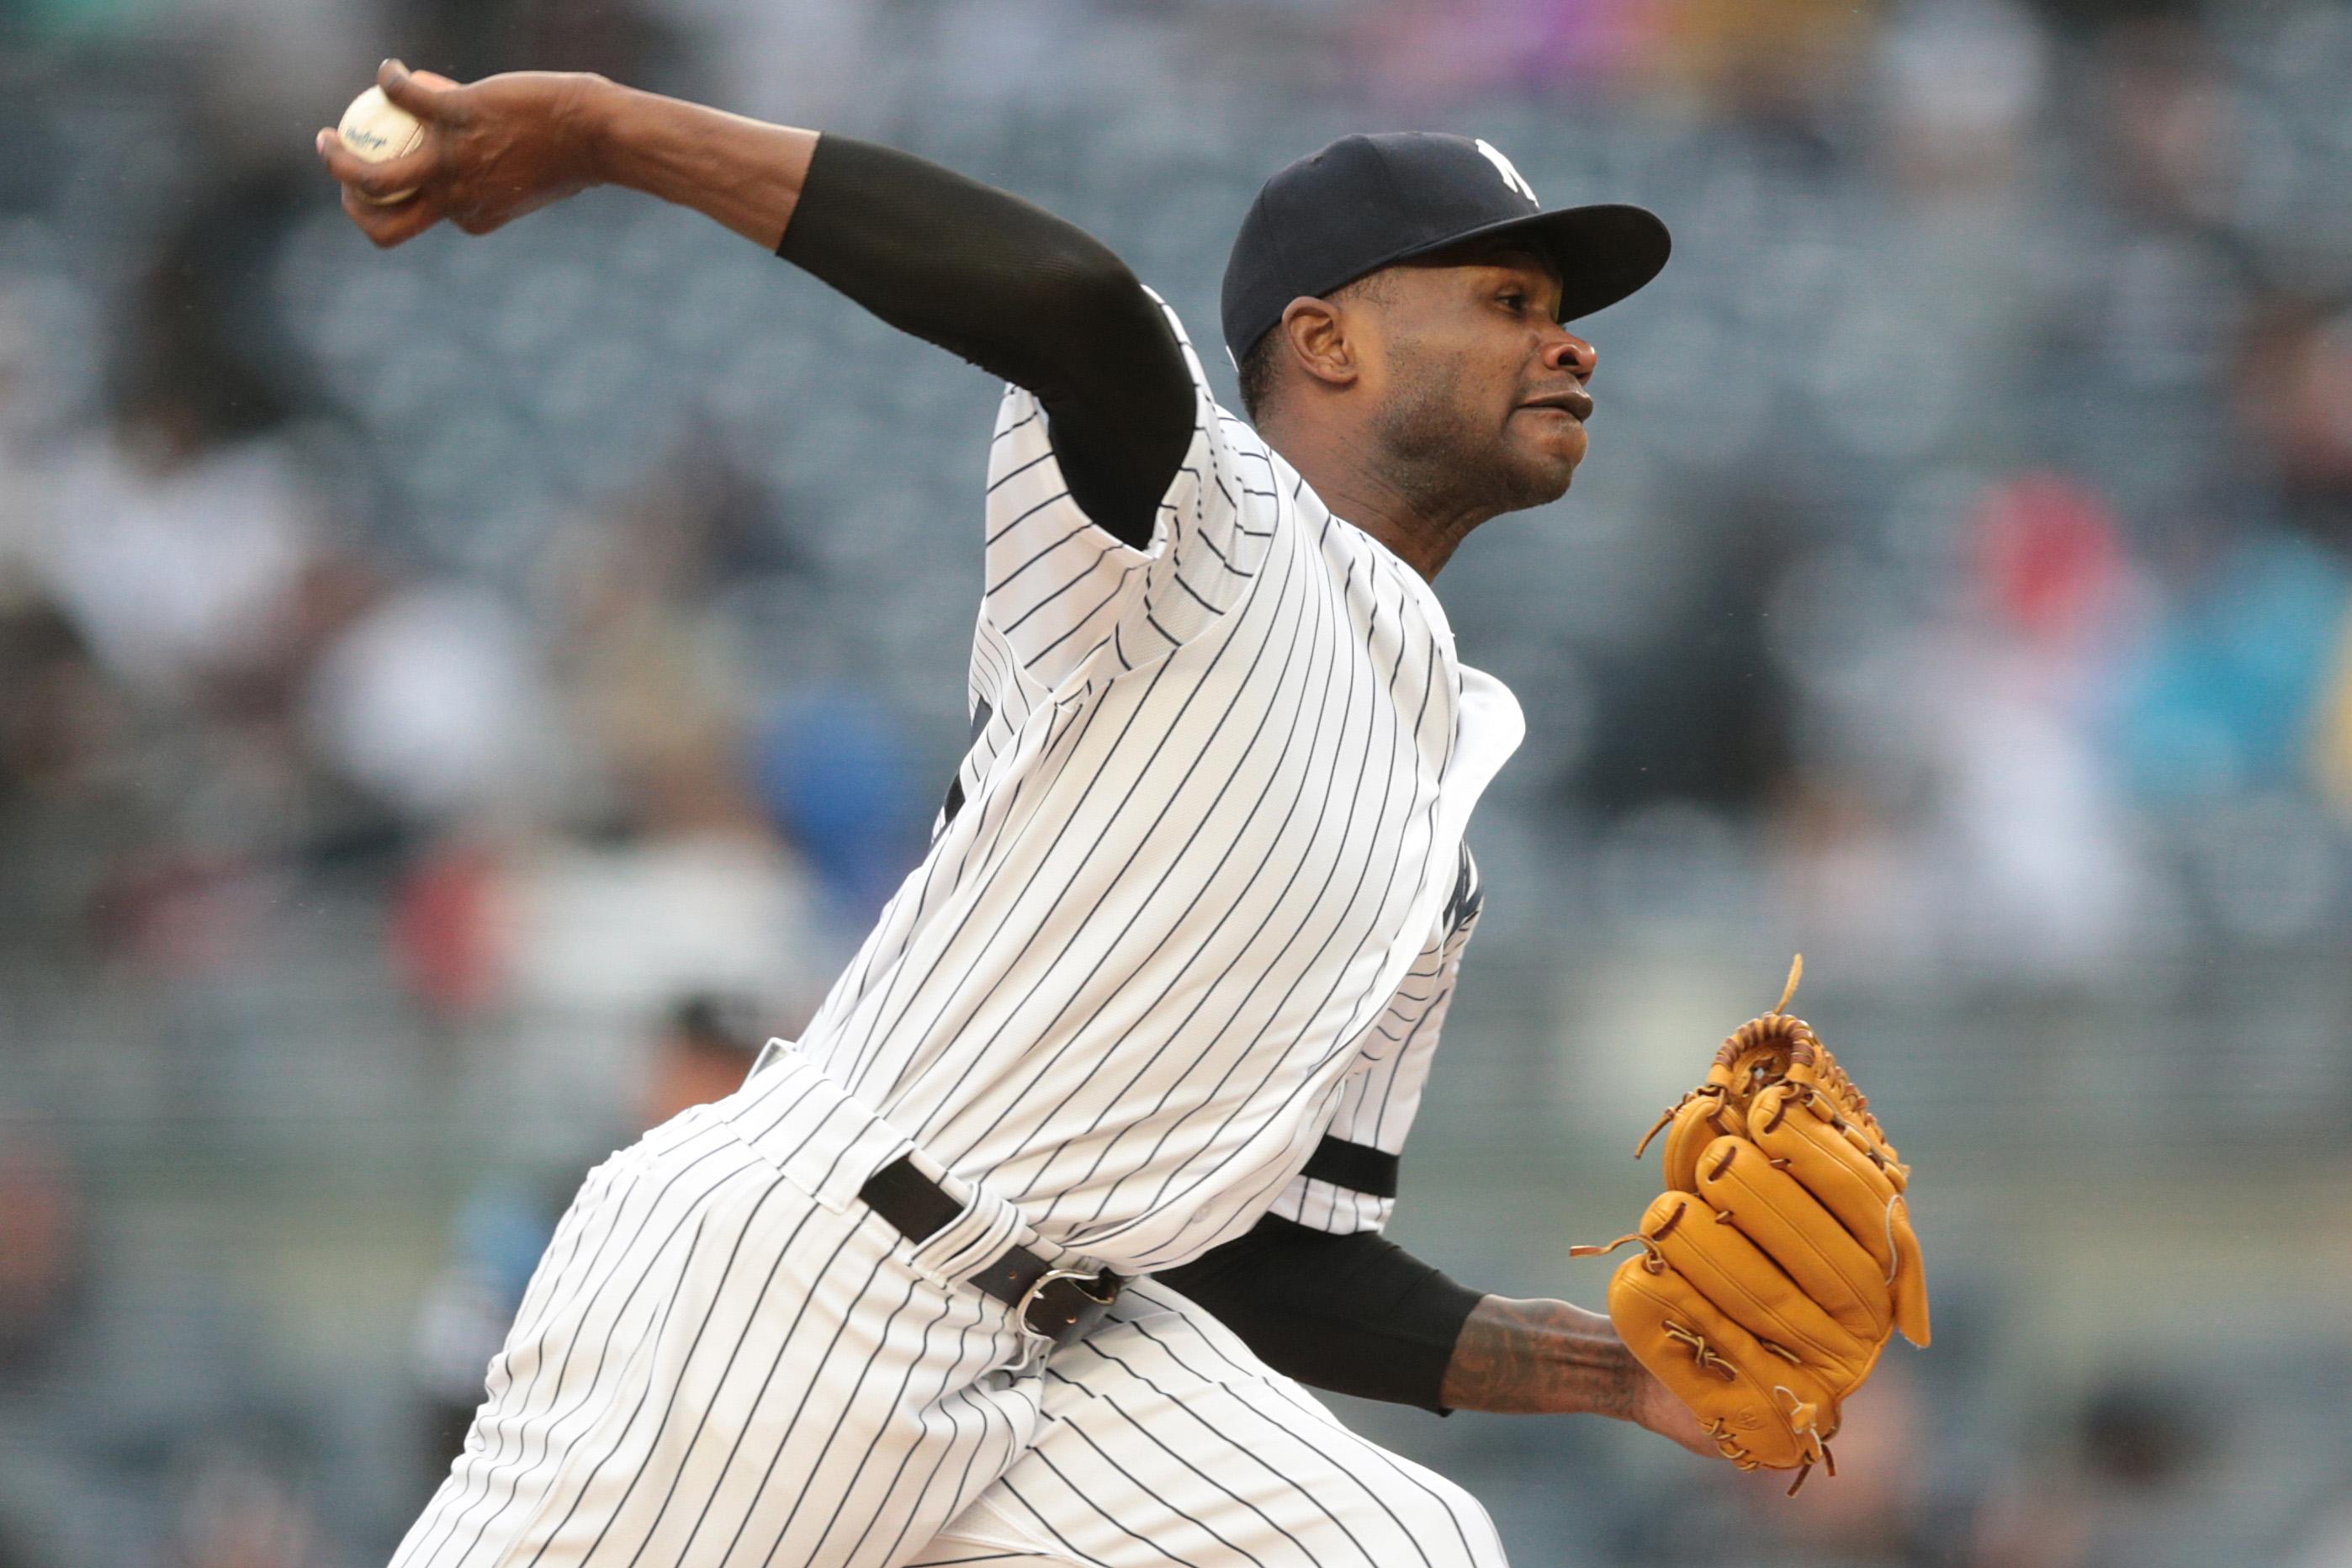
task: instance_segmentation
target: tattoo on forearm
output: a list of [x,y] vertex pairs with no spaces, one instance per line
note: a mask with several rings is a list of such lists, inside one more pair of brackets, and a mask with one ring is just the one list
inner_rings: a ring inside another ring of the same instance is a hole
[[1559,1301],[1511,1300],[1489,1296],[1471,1313],[1456,1342],[1440,1395],[1448,1407],[1509,1413],[1591,1413],[1633,1419],[1640,1370],[1607,1318]]

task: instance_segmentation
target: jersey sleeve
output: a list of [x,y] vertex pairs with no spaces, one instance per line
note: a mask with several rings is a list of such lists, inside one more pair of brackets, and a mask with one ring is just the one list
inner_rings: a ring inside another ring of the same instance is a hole
[[1168,317],[1193,385],[1194,424],[1190,445],[1157,509],[1151,536],[1143,548],[1129,546],[1091,521],[1075,499],[1054,448],[1047,415],[1034,393],[1013,384],[1005,390],[991,448],[985,512],[983,617],[1001,638],[1022,679],[1045,690],[1059,687],[1072,673],[1100,659],[1112,675],[1150,665],[1216,625],[1248,592],[1268,553],[1277,521],[1271,458],[1252,430],[1217,406],[1196,354],[1171,310]]
[[1269,1208],[1268,1213],[1314,1229],[1339,1235],[1383,1230],[1395,1205],[1402,1152],[1423,1091],[1454,991],[1459,967],[1482,905],[1475,867],[1465,846],[1455,889],[1424,949],[1402,980],[1385,1012],[1362,1037],[1359,1053],[1366,1065],[1346,1080],[1326,1134],[1307,1165]]

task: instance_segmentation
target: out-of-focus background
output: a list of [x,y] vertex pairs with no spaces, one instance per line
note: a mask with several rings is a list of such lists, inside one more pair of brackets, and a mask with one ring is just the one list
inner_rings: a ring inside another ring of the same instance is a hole
[[1442,581],[1464,656],[1515,687],[1531,731],[1473,828],[1492,897],[1406,1178],[1397,1235],[1471,1283],[1599,1302],[1607,1268],[1563,1254],[1623,1230],[1654,1187],[1629,1146],[1734,1023],[1770,1005],[1792,949],[1811,963],[1799,1004],[1861,1076],[1914,1162],[1940,1333],[1932,1352],[1896,1351],[1849,1414],[1840,1468],[1794,1500],[1614,1425],[1349,1408],[1349,1416],[1475,1488],[1523,1564],[2352,1564],[2352,11],[2315,0],[2171,5],[1917,0],[0,0],[0,1564],[347,1568],[381,1561],[433,1483],[550,1223],[585,1166],[677,1106],[724,1091],[765,1035],[793,1030],[919,847],[958,749],[992,384],[692,215],[601,192],[478,241],[444,231],[381,256],[344,222],[308,146],[388,53],[464,78],[520,65],[572,68],[925,151],[1058,209],[1110,240],[1211,344],[1226,244],[1264,175],[1345,130],[1432,126],[1490,138],[1549,201],[1636,200],[1666,215],[1677,257],[1659,284],[1583,328],[1601,347],[1592,457],[1565,503],[1483,531]]

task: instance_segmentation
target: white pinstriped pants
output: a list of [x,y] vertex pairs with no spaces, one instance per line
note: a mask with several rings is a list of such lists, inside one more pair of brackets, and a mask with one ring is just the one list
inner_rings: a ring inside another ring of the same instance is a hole
[[536,1270],[460,1458],[392,1560],[395,1568],[886,1568],[976,1561],[1293,1568],[1488,1568],[1504,1561],[1483,1510],[1457,1488],[1349,1434],[1303,1390],[1264,1367],[1221,1326],[1167,1289],[1139,1283],[1097,1333],[1045,1361],[1045,1342],[1015,1325],[1010,1308],[960,1280],[1013,1240],[1054,1255],[1006,1205],[950,1182],[967,1212],[918,1247],[856,1196],[866,1177],[909,1145],[813,1067],[789,1055],[726,1100],[687,1112],[591,1173]]
[[1218,1321],[1167,1287],[1145,1279],[1129,1286],[1108,1321],[1084,1340],[1055,1354],[1046,1371],[1045,1424],[1030,1449],[909,1564],[928,1568],[984,1563],[1077,1565],[1110,1568],[1505,1568],[1505,1552],[1485,1509],[1457,1485],[1349,1431],[1304,1387],[1268,1368]]

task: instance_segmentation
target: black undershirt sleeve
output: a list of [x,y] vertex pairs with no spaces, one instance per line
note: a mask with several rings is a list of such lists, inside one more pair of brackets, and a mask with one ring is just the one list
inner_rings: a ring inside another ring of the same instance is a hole
[[1482,1298],[1371,1231],[1338,1237],[1268,1215],[1250,1232],[1192,1262],[1155,1275],[1213,1313],[1274,1369],[1318,1388],[1447,1414],[1440,1397],[1445,1373],[1463,1326]]
[[1133,548],[1150,543],[1159,505],[1190,444],[1196,418],[1193,384],[1164,313],[1118,256],[1083,230],[1027,202],[905,153],[827,132],[817,142],[802,195],[777,252],[890,323],[1034,393],[1046,411],[1052,444],[1074,499],[1092,521]]

